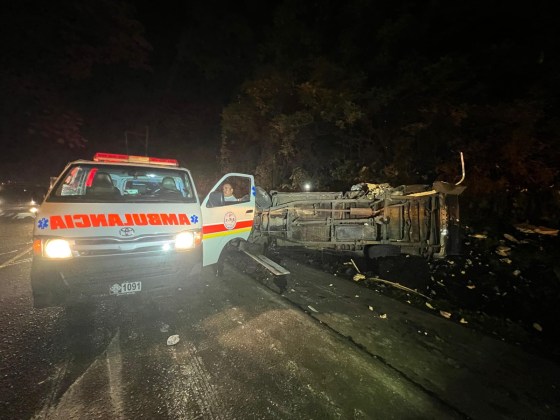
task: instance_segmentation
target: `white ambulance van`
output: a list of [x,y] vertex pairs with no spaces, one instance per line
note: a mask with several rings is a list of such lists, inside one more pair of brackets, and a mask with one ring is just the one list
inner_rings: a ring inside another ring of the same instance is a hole
[[[179,166],[177,160],[103,153],[97,153],[92,161],[80,160],[69,163],[47,194],[38,211],[34,228],[33,253],[31,280],[35,307],[68,306],[102,298],[123,298],[134,295],[169,295],[200,278],[202,267],[217,263],[223,248],[232,240],[246,240],[252,230],[255,205],[255,188],[253,175],[235,173],[224,175],[201,204],[190,171]],[[226,183],[233,187],[235,201],[224,200],[222,186]]]

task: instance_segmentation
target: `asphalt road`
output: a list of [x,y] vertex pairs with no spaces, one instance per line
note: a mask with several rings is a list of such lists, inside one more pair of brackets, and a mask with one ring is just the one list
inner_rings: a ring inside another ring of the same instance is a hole
[[[283,279],[273,278],[241,254],[231,255],[223,277],[216,278],[211,270],[205,271],[203,280],[173,298],[143,301],[136,299],[116,300],[70,312],[57,308],[33,310],[29,283],[31,226],[30,222],[0,223],[0,418],[58,419],[63,418],[261,419],[392,418],[398,419],[445,418],[559,418],[559,367],[510,345],[394,301],[356,284],[289,261],[281,261],[293,274]],[[178,334],[180,342],[168,347],[168,337]]]

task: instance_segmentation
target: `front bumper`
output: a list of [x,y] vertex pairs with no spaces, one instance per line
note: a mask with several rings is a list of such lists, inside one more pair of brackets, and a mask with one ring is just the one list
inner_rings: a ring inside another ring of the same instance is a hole
[[[56,306],[77,302],[132,295],[164,296],[172,294],[178,289],[200,277],[202,266],[202,247],[183,252],[153,252],[125,255],[76,257],[68,260],[49,260],[39,257],[34,257],[32,265],[31,278],[35,307]],[[141,291],[127,294],[115,294],[115,288],[125,282],[141,282]]]

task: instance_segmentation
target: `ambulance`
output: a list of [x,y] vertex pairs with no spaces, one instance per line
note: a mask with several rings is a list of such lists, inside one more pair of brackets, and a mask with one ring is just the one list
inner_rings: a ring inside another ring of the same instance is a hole
[[[199,279],[203,267],[217,263],[224,247],[232,241],[247,240],[252,230],[255,206],[255,188],[253,175],[231,173],[223,176],[201,203],[189,169],[181,168],[177,160],[105,153],[97,153],[92,160],[80,160],[69,163],[51,187],[37,213],[34,228],[31,282],[35,307],[68,306],[104,298],[119,299],[136,296],[170,295]],[[225,201],[221,187],[227,183],[233,186],[236,201]]]

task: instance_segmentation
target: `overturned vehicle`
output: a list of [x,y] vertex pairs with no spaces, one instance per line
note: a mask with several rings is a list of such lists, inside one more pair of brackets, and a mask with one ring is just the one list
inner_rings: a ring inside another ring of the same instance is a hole
[[385,184],[374,184],[364,183],[355,185],[347,192],[267,192],[257,187],[256,201],[257,209],[250,241],[281,246],[301,246],[317,249],[364,253],[366,257],[372,258],[405,254],[439,258],[460,253],[458,196],[464,191],[465,186],[438,181],[430,185],[406,185],[395,187]]

